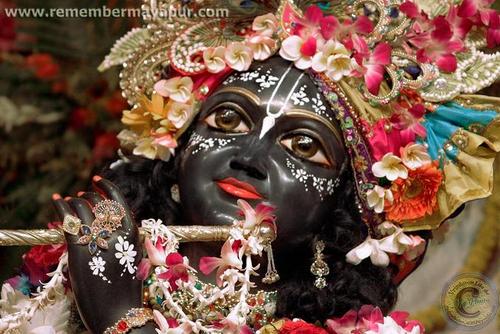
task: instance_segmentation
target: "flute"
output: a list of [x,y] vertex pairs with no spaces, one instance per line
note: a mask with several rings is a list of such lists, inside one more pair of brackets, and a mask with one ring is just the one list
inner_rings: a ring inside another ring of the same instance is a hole
[[[60,229],[33,229],[31,230],[0,230],[0,246],[23,246],[46,245],[52,245],[65,243],[64,231]],[[197,242],[224,241],[228,239],[232,226],[198,226],[168,226],[168,229],[177,237],[180,242]],[[147,233],[144,229],[139,228],[140,233],[143,237]]]

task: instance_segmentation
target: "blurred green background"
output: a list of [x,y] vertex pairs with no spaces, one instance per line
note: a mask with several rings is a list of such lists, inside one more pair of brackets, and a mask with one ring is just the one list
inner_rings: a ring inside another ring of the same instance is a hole
[[[47,228],[47,223],[55,218],[50,200],[54,192],[70,195],[87,188],[91,175],[115,157],[118,142],[115,136],[120,129],[120,118],[122,110],[127,106],[118,88],[118,73],[116,69],[103,74],[98,73],[96,69],[115,41],[140,22],[133,18],[101,18],[97,19],[73,18],[8,18],[4,12],[4,8],[63,8],[138,7],[141,1],[113,0],[28,0],[0,1],[0,229]],[[12,276],[21,263],[21,255],[27,248],[0,248],[0,281]]]

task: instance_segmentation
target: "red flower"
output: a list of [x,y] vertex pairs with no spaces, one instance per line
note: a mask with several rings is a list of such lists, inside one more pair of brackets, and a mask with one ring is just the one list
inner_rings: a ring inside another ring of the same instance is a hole
[[26,60],[27,66],[32,69],[35,73],[36,77],[43,80],[51,80],[55,78],[59,75],[60,71],[60,66],[54,61],[53,57],[49,54],[33,54],[28,56]]
[[414,170],[409,170],[407,179],[398,179],[394,181],[391,188],[394,198],[393,203],[386,210],[386,219],[399,222],[405,220],[419,219],[428,214],[432,214],[437,204],[437,193],[441,184],[442,178],[442,172],[437,168],[436,164],[431,163]]
[[297,321],[286,320],[279,332],[279,334],[329,334],[326,330],[322,328],[306,322],[301,320]]
[[177,253],[170,253],[166,258],[166,263],[168,270],[162,274],[158,275],[158,278],[168,280],[171,288],[174,291],[178,289],[177,281],[181,280],[185,282],[188,282],[190,278],[188,269],[192,269],[184,261],[184,259],[181,254]]
[[23,256],[24,266],[30,279],[30,282],[34,285],[40,285],[40,282],[45,282],[48,278],[47,273],[51,272],[57,265],[62,254],[65,251],[66,247],[63,243],[62,245],[51,245],[35,246],[30,249],[30,251]]

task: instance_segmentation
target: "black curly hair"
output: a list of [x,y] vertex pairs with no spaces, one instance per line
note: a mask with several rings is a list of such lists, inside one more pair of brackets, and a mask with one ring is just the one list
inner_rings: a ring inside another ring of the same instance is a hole
[[[275,254],[276,265],[282,279],[275,285],[278,292],[276,315],[280,317],[299,318],[311,322],[322,322],[333,316],[340,316],[351,309],[359,309],[363,304],[377,305],[385,314],[393,307],[397,298],[397,288],[391,279],[391,268],[376,267],[369,260],[355,266],[345,262],[345,255],[348,251],[364,241],[368,233],[367,227],[361,222],[355,200],[355,192],[351,169],[345,169],[338,189],[343,189],[343,193],[336,197],[337,206],[328,219],[320,227],[318,231],[309,231],[294,248]],[[108,169],[102,174],[120,188],[137,220],[152,218],[162,219],[168,225],[176,224],[180,216],[180,206],[171,199],[170,188],[176,181],[178,159],[172,159],[167,162],[136,157],[129,157],[130,162],[124,163],[113,169]],[[314,277],[310,272],[310,267],[313,260],[313,242],[320,239],[325,243],[324,255],[330,269],[325,288],[319,289],[314,286]],[[294,261],[286,261],[293,255]]]

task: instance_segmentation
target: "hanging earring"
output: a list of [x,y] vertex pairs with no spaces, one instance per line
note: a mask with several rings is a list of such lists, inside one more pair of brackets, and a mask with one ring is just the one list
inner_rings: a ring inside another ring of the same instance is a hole
[[265,250],[267,254],[267,270],[265,275],[262,280],[263,283],[268,284],[272,284],[280,280],[280,277],[275,267],[275,265],[273,253],[271,244],[268,244]]
[[173,184],[170,190],[171,194],[171,196],[172,200],[176,202],[176,203],[180,203],[180,199],[179,188],[178,184]]
[[324,257],[323,252],[325,245],[323,241],[319,240],[314,242],[314,250],[315,248],[314,257],[314,261],[311,266],[310,270],[313,275],[317,276],[315,280],[314,285],[319,289],[323,289],[326,285],[326,281],[325,276],[329,275],[329,268],[327,264],[323,259]]

